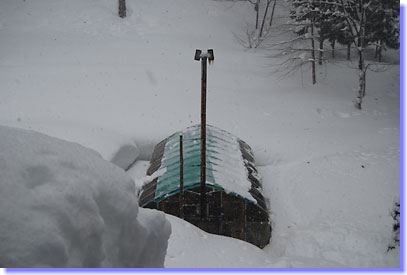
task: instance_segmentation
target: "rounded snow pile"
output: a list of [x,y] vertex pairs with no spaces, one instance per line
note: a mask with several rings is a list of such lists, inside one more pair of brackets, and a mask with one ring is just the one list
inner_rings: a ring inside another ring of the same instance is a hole
[[122,170],[104,160],[95,152],[76,144],[67,142],[29,131],[0,126],[0,267],[163,267],[171,226],[162,213],[152,210],[138,209],[134,183]]

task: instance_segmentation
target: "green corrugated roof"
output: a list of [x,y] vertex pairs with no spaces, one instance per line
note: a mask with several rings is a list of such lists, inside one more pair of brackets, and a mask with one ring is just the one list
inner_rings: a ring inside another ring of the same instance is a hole
[[[249,200],[254,201],[253,197],[248,192],[252,184],[247,180],[247,171],[245,167],[239,146],[238,139],[229,133],[213,126],[207,125],[207,139],[206,143],[207,147],[206,158],[206,183],[209,187],[222,190],[239,195]],[[183,134],[184,170],[184,189],[186,190],[194,188],[200,185],[200,166],[191,167],[194,165],[199,165],[201,156],[200,151],[200,125],[195,125],[168,137],[165,147],[164,152],[159,170],[163,171],[159,175],[157,181],[157,186],[154,201],[159,202],[169,196],[179,192],[180,175],[179,138]]]

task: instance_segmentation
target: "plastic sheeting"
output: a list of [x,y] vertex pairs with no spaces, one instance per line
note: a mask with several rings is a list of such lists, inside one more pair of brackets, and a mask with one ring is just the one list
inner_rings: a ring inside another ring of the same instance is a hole
[[[207,124],[206,157],[206,182],[207,186],[215,189],[223,190],[227,193],[232,193],[252,202],[256,203],[256,201],[250,193],[251,183],[248,179],[248,175],[241,152],[238,138],[223,130]],[[160,169],[165,169],[165,172],[160,175],[157,180],[157,186],[154,200],[158,202],[180,191],[180,135],[183,135],[184,183],[184,189],[186,190],[194,188],[200,185],[200,169],[201,154],[200,125],[195,125],[168,137],[165,147]]]

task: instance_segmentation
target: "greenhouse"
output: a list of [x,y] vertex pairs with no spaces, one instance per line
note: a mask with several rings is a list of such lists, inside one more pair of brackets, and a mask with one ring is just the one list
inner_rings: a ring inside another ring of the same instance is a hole
[[[139,202],[140,206],[157,209],[182,218],[210,233],[229,236],[250,242],[262,248],[269,243],[271,236],[271,229],[267,202],[262,193],[261,181],[254,163],[253,153],[250,147],[243,141],[223,130],[213,126],[207,125],[206,136],[206,158],[205,204],[206,214],[204,219],[200,216],[201,196],[201,150],[200,125],[195,125],[168,137],[156,146],[152,156],[147,174],[147,181],[141,192]],[[180,136],[182,136],[182,150],[180,150]]]

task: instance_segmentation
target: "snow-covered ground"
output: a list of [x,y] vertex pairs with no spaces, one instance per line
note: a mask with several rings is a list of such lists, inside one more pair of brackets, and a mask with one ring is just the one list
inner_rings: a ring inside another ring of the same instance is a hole
[[[352,64],[339,57],[318,68],[318,85],[311,85],[309,68],[287,77],[271,73],[279,61],[270,57],[270,49],[247,50],[235,38],[244,34],[248,25],[253,23],[255,14],[250,3],[209,0],[127,0],[128,18],[120,19],[117,15],[117,0],[1,0],[0,8],[0,125],[28,129],[80,144],[99,152],[104,159],[112,160],[123,145],[132,150],[130,156],[120,152],[119,161],[131,162],[133,156],[139,159],[128,173],[135,181],[136,189],[140,187],[153,146],[168,135],[200,122],[200,63],[193,60],[195,49],[215,49],[215,63],[208,67],[208,123],[227,130],[245,141],[253,148],[259,170],[263,178],[264,193],[269,197],[273,224],[272,243],[263,250],[234,239],[210,235],[176,218],[167,216],[172,226],[165,263],[165,267],[399,267],[399,249],[386,251],[392,240],[393,219],[390,214],[394,204],[399,199],[400,173],[400,121],[399,64],[394,65],[379,73],[369,71],[367,77],[367,93],[361,111],[355,109],[352,101],[356,95],[357,79],[356,63]],[[398,61],[398,52],[386,51],[384,58],[390,62]],[[277,27],[269,42],[281,41]],[[285,16],[284,9],[280,4],[276,15]],[[7,148],[0,139],[0,148]],[[146,212],[146,219],[154,215]]]

